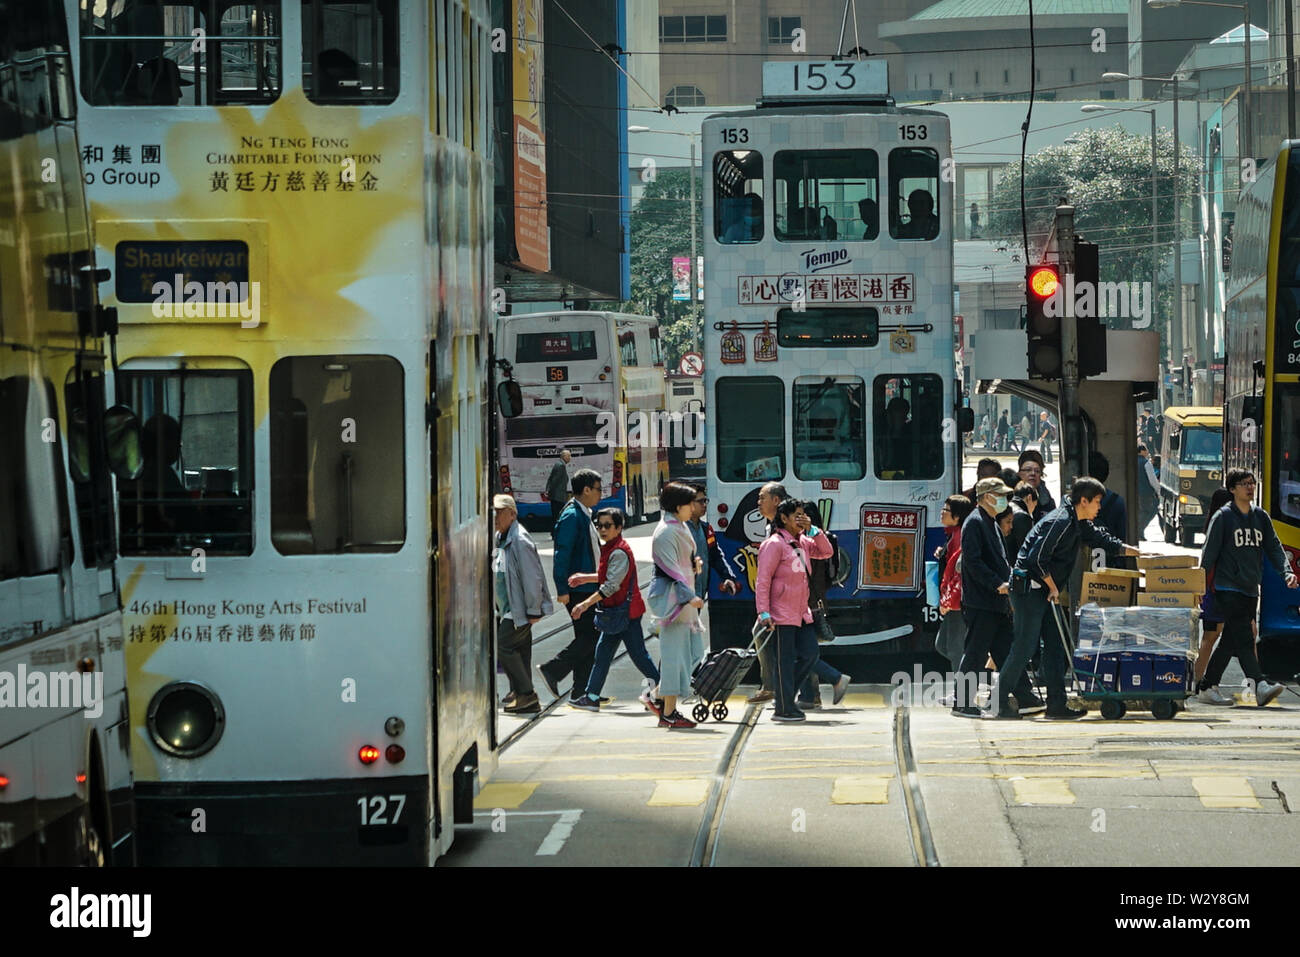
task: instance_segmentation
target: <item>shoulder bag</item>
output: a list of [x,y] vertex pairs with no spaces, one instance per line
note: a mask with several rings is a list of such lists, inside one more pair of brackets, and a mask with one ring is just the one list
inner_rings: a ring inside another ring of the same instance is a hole
[[809,586],[809,608],[813,620],[812,624],[819,644],[825,644],[832,643],[836,637],[827,617],[824,601],[820,598],[813,602],[813,583],[811,577],[810,560],[799,551],[794,542],[789,541],[791,548],[799,558],[804,567]]

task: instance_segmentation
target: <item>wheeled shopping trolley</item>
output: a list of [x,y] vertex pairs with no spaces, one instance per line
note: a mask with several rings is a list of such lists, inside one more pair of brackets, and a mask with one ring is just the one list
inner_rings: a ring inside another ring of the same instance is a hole
[[755,627],[753,640],[748,648],[727,648],[709,654],[697,664],[691,675],[692,689],[701,700],[692,708],[692,718],[698,723],[706,721],[710,713],[716,721],[724,721],[730,713],[725,701],[735,690],[756,659],[762,646],[768,639],[769,633],[761,632]]

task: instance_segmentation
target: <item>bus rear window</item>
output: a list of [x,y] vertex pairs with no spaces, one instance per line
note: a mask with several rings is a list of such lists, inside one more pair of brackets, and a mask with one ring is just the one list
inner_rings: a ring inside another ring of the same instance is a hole
[[515,363],[523,363],[585,360],[597,358],[596,333],[589,330],[581,331],[535,333],[521,333],[517,335]]
[[521,416],[505,420],[506,437],[508,441],[521,441],[562,439],[594,436],[598,429],[598,417],[596,413],[584,414],[528,416]]
[[781,379],[774,377],[724,377],[717,380],[712,420],[716,422],[717,450],[716,474],[722,482],[746,482],[779,480],[785,475],[784,414],[784,387]]
[[252,376],[247,370],[164,370],[142,372],[124,371],[121,375],[128,404],[142,420],[141,450],[145,469],[137,481],[119,483],[120,553],[140,555],[190,554],[191,548],[201,547],[211,554],[246,555],[252,552],[253,431]]
[[783,347],[811,347],[828,348],[873,347],[879,342],[878,309],[866,307],[841,308],[809,307],[803,310],[779,309],[777,315],[778,344]]
[[936,479],[942,477],[945,467],[942,441],[943,399],[943,382],[940,376],[931,374],[877,376],[874,381],[874,414],[873,418],[875,471],[877,477],[887,480]]

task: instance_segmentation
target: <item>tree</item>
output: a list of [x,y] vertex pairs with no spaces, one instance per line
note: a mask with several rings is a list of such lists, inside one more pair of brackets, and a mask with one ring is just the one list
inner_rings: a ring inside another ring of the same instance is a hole
[[[666,368],[675,369],[682,354],[690,349],[693,337],[690,302],[672,300],[672,258],[690,256],[691,242],[690,173],[684,169],[658,170],[631,213],[630,257],[631,287],[629,301],[603,304],[599,307],[613,311],[656,316],[660,321],[660,336]],[[696,228],[700,229],[703,190],[696,172]]]
[[[1173,134],[1162,130],[1157,135],[1157,194],[1158,226],[1152,247],[1150,138],[1116,128],[1080,130],[1075,135],[1078,143],[1048,148],[1026,158],[1025,201],[1031,261],[1037,261],[1052,226],[1055,207],[1062,198],[1075,207],[1075,232],[1100,247],[1100,281],[1149,283],[1152,275],[1152,256],[1158,251],[1163,278],[1172,261],[1174,236],[1173,159]],[[1022,246],[1019,162],[1007,166],[991,197],[986,237]],[[1194,216],[1186,208],[1198,195],[1199,162],[1194,151],[1184,146],[1180,157],[1179,194],[1183,206],[1182,237],[1195,236]],[[1172,314],[1173,285],[1162,278],[1160,303],[1152,313],[1152,328],[1163,330],[1166,324],[1156,319]]]

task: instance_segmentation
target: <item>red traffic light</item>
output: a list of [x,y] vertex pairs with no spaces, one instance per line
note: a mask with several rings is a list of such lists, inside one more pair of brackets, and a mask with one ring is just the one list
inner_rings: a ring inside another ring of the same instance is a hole
[[1033,295],[1041,299],[1050,298],[1057,290],[1059,286],[1059,275],[1055,267],[1045,265],[1034,268],[1029,276],[1028,287]]

